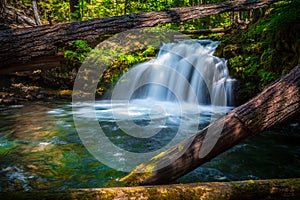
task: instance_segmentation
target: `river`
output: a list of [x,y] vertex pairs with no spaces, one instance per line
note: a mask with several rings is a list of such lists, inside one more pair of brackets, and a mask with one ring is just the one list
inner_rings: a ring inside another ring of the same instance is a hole
[[[33,103],[11,106],[0,107],[0,191],[35,190],[45,189],[50,190],[64,190],[70,188],[80,188],[105,187],[106,183],[120,178],[127,174],[103,164],[88,151],[83,144],[74,125],[72,104],[65,102],[47,103]],[[276,127],[253,138],[247,140],[224,153],[178,180],[183,183],[205,181],[224,181],[254,179],[289,178],[300,176],[300,151],[299,122],[288,122],[283,125]],[[145,143],[122,136],[122,132],[116,125],[116,120],[111,114],[108,101],[97,101],[95,106],[100,125],[113,142],[121,147],[128,146],[129,140],[133,151],[140,152],[145,151]],[[148,150],[157,148],[164,144],[164,140],[170,140],[170,136],[178,127],[178,116],[166,113],[168,127],[164,128],[164,133],[150,141],[146,141]],[[149,126],[148,110],[137,106],[131,111],[131,115],[137,124],[144,124]],[[211,119],[211,111],[206,107],[201,107],[200,111],[202,122],[197,128],[201,128],[208,124]],[[193,123],[194,116],[200,113],[193,113],[185,118],[185,124]],[[79,105],[78,110],[84,109],[87,105]],[[185,137],[192,133],[187,132]]]

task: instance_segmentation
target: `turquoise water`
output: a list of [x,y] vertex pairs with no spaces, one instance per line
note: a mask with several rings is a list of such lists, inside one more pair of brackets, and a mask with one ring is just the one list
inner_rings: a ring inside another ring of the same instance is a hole
[[[38,103],[4,107],[0,107],[0,191],[33,190],[43,189],[58,190],[64,190],[70,188],[81,188],[104,187],[107,182],[121,178],[128,173],[113,169],[97,160],[84,146],[75,128],[71,103]],[[224,153],[187,175],[179,179],[178,182],[218,181],[225,181],[251,179],[283,178],[300,177],[300,149],[299,124],[295,122],[290,122],[282,125],[253,138],[247,140]],[[178,130],[178,122],[183,119],[186,126],[195,126],[194,117],[200,113],[195,112],[183,117],[174,113],[175,107],[165,105],[168,109],[164,112],[165,122],[159,135],[149,140],[141,140],[133,139],[121,133],[115,121],[123,121],[122,117],[115,119],[110,111],[109,102],[99,101],[95,106],[98,120],[106,134],[118,147],[137,152],[153,151],[167,144],[173,137],[174,131]],[[143,126],[151,125],[151,119],[160,119],[162,112],[154,113],[149,117],[149,109],[139,106],[131,109],[130,114],[135,124]],[[197,128],[203,128],[211,119],[212,111],[205,107],[200,107],[201,121]],[[193,134],[187,130],[180,140]],[[119,157],[114,152],[100,152]],[[77,107],[79,111],[85,110],[85,105]],[[116,110],[122,111],[122,103]],[[81,119],[87,121],[88,117]]]

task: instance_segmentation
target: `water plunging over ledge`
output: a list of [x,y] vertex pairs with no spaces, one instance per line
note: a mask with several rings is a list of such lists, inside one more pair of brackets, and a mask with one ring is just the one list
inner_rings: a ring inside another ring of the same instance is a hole
[[233,106],[232,84],[233,80],[230,78],[228,69],[226,65],[226,60],[212,55],[220,42],[208,40],[185,40],[174,43],[163,44],[158,54],[157,58],[147,62],[139,64],[121,78],[117,86],[121,87],[114,94],[113,98],[118,99],[123,99],[128,94],[132,94],[131,99],[148,99],[173,102],[178,100],[189,103],[219,105],[224,106],[228,105]]
[[[77,131],[84,145],[95,158],[112,168],[122,171],[130,172],[138,165],[165,151],[196,133],[211,121],[223,116],[230,109],[227,104],[232,105],[232,91],[231,86],[232,80],[229,75],[225,60],[212,55],[220,42],[208,40],[187,40],[162,45],[156,59],[136,65],[121,77],[113,89],[109,105],[105,112],[101,109],[101,113],[107,112],[114,125],[113,129],[119,130],[118,139],[110,135],[111,131],[106,129],[107,125],[102,124],[102,115],[99,119],[99,111],[94,109],[101,108],[102,104],[91,102],[83,110],[81,101],[73,101],[73,115]],[[214,134],[221,133],[222,123],[219,127],[214,127]],[[191,145],[187,143],[181,151],[183,153]],[[140,148],[141,144],[145,148]]]

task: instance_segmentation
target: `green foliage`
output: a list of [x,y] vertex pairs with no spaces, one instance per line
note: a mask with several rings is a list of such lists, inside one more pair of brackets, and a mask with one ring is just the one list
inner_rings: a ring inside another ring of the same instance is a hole
[[60,22],[71,21],[71,17],[69,1],[51,0],[45,0],[43,1],[38,1],[38,3],[39,9],[42,14],[42,16],[41,16],[43,20],[50,20],[53,22]]
[[[219,55],[228,59],[231,74],[245,83],[246,88],[250,95],[252,95],[260,90],[267,84],[286,72],[300,62],[300,41],[299,37],[300,31],[300,0],[288,0],[275,3],[273,7],[267,10],[260,9],[261,13],[265,12],[265,16],[253,25],[252,23],[246,31],[220,37],[224,34],[212,34],[209,36],[192,36],[192,38],[209,38],[222,41],[220,46],[223,50]],[[199,5],[201,1],[204,4],[209,4],[224,2],[230,0],[151,0],[147,1],[143,0],[79,0],[78,12],[74,13],[70,13],[70,7],[69,0],[45,0],[38,2],[40,12],[43,21],[51,19],[52,22],[61,22],[70,21],[73,19],[85,20],[95,18],[101,18],[133,13],[164,10],[173,7],[192,6]],[[152,58],[157,52],[157,48],[147,45],[142,42],[136,42],[136,44],[131,44],[125,45],[124,51],[114,50],[95,50],[101,51],[102,61],[106,59],[107,63],[98,63],[102,66],[109,66],[101,78],[99,88],[99,94],[101,94],[117,81],[122,74],[136,64]],[[192,30],[207,29],[234,25],[232,12],[228,12],[182,23],[169,23],[157,26],[180,31],[185,30]],[[76,40],[62,50],[67,61],[66,65],[70,68],[77,69],[82,63],[92,49],[86,41]],[[22,0],[22,6],[31,7],[31,0]],[[248,12],[242,12],[241,14],[247,22],[250,16]],[[132,53],[127,49],[133,49],[132,45],[139,46],[138,50]],[[11,4],[14,0],[6,0]],[[160,39],[155,40],[158,44]],[[111,60],[112,56],[117,59]],[[94,62],[99,62],[96,58]]]
[[285,31],[290,30],[290,28],[296,24],[298,24],[300,20],[300,14],[299,16],[300,8],[300,1],[298,0],[289,0],[287,1],[280,2],[276,4],[275,3],[275,8],[272,14],[272,18],[270,18],[269,22],[264,25],[265,26],[260,27],[260,29],[267,29],[267,31],[277,31],[279,28],[281,31]]
[[92,49],[85,40],[75,40],[71,42],[70,41],[70,46],[64,48],[64,56],[67,62],[67,65],[73,66],[77,66],[77,67],[81,65],[87,56],[88,54]]
[[[282,75],[298,64],[300,56],[300,43],[296,42],[299,40],[300,32],[300,0],[295,0],[293,1],[282,1],[274,5],[274,7],[267,10],[265,16],[255,23],[249,26],[249,28],[241,34],[239,33],[242,37],[233,42],[238,45],[238,48],[234,49],[230,54],[225,52],[225,57],[229,59],[229,65],[231,73],[233,76],[243,81],[250,97],[262,89],[266,85],[275,80]],[[228,48],[229,49],[232,45],[230,41],[231,38],[238,38],[235,36],[229,35],[221,39],[226,43],[224,49]]]
[[[38,1],[38,5],[42,16],[42,20],[47,20],[51,19],[52,22],[57,22],[72,21],[72,19],[85,20],[94,18],[98,18],[114,16],[135,13],[153,11],[159,11],[174,7],[192,6],[200,5],[200,0],[134,0],[128,1],[130,0],[80,0],[78,7],[78,12],[72,13],[70,11],[70,0],[45,0],[43,1]],[[23,0],[19,3],[15,3],[15,1],[11,0],[6,0],[12,4],[21,4],[27,7],[31,7],[31,0]],[[207,1],[203,0],[202,3],[205,4],[211,3],[210,4],[223,2],[227,0],[211,0]],[[203,20],[207,23],[211,23],[215,17],[211,16]],[[198,23],[198,28],[200,25]]]
[[[116,84],[116,83],[124,73],[125,73],[131,68],[137,64],[151,59],[155,57],[157,52],[157,49],[152,46],[149,46],[148,48],[140,50],[130,53],[126,53],[122,52],[115,55],[117,58],[111,62],[101,77],[99,82],[97,91],[96,91],[98,96],[102,96],[105,92],[109,92],[109,90],[112,86]],[[110,58],[115,56],[110,56]]]
[[230,26],[231,24],[231,22],[230,17],[231,13],[220,13],[222,14],[208,16],[203,18],[198,19],[184,22],[185,23],[179,22],[181,23],[176,23],[176,22],[159,25],[159,27],[166,28],[167,28],[180,31],[187,30],[188,30],[209,29],[214,28]]

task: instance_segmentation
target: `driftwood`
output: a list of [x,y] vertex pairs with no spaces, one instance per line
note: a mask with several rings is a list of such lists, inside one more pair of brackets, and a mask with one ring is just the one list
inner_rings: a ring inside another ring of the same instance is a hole
[[300,181],[299,177],[294,179],[256,180],[228,182],[213,182],[203,183],[181,184],[157,186],[140,187],[126,187],[104,188],[78,189],[71,189],[63,191],[50,191],[14,192],[0,193],[0,199],[10,200],[19,199],[29,200],[52,199],[68,200],[75,199],[79,200],[82,199],[86,200],[93,199],[101,200],[114,199],[125,199],[138,200],[142,199],[173,200],[178,200],[203,199],[201,200],[214,199],[226,200],[233,199],[279,199],[292,197],[292,198],[300,196]]
[[[257,96],[246,103],[236,108],[225,116],[213,122],[207,127],[197,133],[185,141],[180,143],[167,151],[156,156],[149,161],[137,166],[135,170],[125,177],[120,180],[123,184],[132,186],[137,185],[147,185],[169,183],[186,174],[225,151],[239,143],[243,140],[258,134],[263,131],[275,125],[300,112],[300,64],[286,75],[267,87]],[[221,127],[221,134],[215,134],[218,130],[213,127]],[[182,150],[186,144],[190,144],[183,153]],[[206,133],[212,128],[215,132]],[[212,142],[213,146],[209,146],[210,142]]]
[[209,4],[201,6],[174,8],[156,12],[146,12],[135,14],[129,14],[121,16],[111,17],[78,22],[66,23],[61,23],[53,25],[48,25],[22,29],[0,31],[0,72],[3,73],[17,70],[33,62],[37,63],[41,66],[49,66],[49,62],[43,62],[43,58],[56,57],[58,47],[64,46],[66,42],[77,39],[81,39],[92,40],[104,35],[117,33],[134,28],[153,27],[159,24],[162,24],[170,22],[181,22],[230,11],[239,11],[257,9],[271,4],[280,0],[248,0],[246,1],[233,1],[216,4]]

